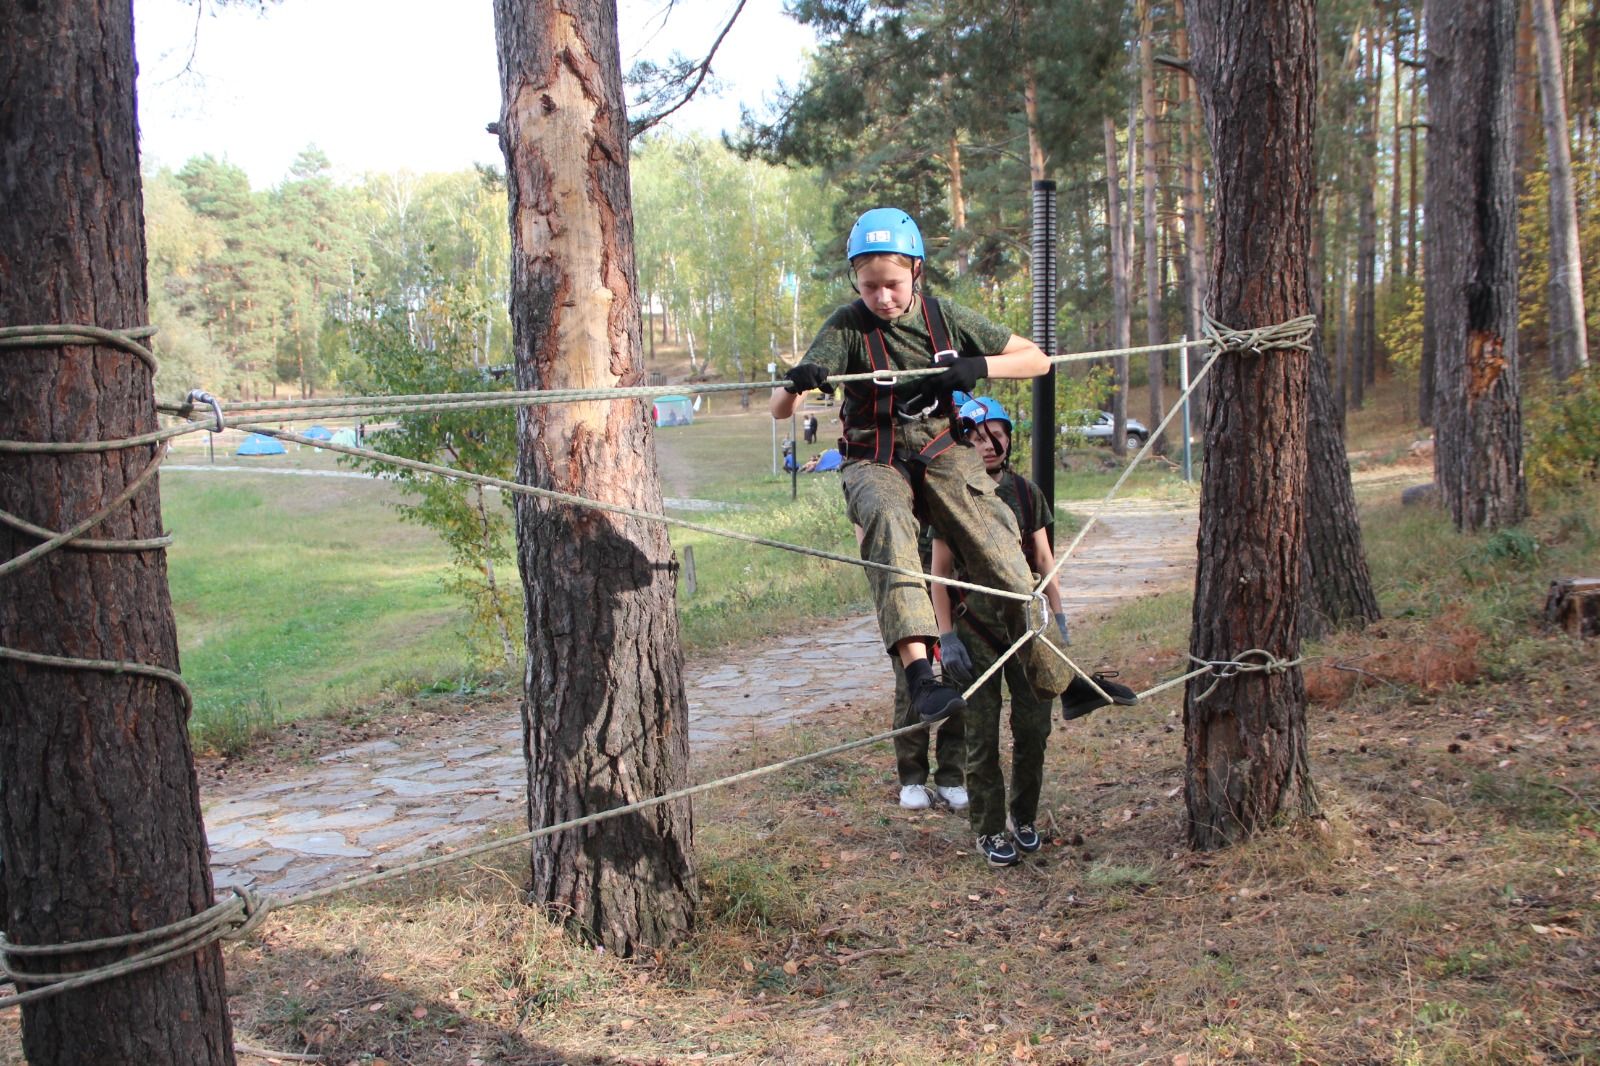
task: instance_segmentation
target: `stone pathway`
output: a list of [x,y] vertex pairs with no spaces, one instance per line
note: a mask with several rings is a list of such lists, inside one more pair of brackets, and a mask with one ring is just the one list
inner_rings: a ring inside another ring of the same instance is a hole
[[[515,717],[483,715],[454,732],[449,748],[394,739],[373,740],[324,754],[314,769],[243,787],[201,786],[215,881],[219,889],[237,885],[286,895],[430,855],[482,836],[491,826],[523,822],[525,795],[521,724]],[[780,726],[844,698],[881,701],[887,729],[894,684],[871,616],[831,626],[832,655],[823,662],[805,653],[814,650],[815,636],[785,639],[689,662],[686,669],[691,752],[704,752],[753,729]],[[1192,506],[1133,501],[1112,506],[1064,568],[1062,589],[1073,626],[1085,627],[1118,603],[1191,579],[1197,520]]]

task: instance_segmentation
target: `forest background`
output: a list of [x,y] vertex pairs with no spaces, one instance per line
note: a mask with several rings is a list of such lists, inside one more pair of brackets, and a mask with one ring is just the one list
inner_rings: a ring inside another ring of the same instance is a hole
[[[1060,349],[1114,347],[1121,332],[1146,344],[1197,335],[1206,267],[1206,139],[1183,63],[1182,2],[1086,0],[1067,5],[909,1],[882,5],[803,0],[792,11],[821,41],[806,80],[722,140],[660,128],[635,139],[633,165],[638,265],[651,356],[658,341],[685,348],[688,380],[762,380],[767,361],[794,358],[827,308],[849,296],[841,246],[851,217],[864,207],[893,202],[914,214],[928,236],[933,286],[1028,333],[1030,179],[1060,184]],[[491,167],[451,173],[377,173],[340,183],[327,153],[308,145],[277,186],[253,189],[242,167],[205,155],[145,175],[153,322],[161,329],[164,393],[202,384],[225,398],[360,392],[375,386],[373,360],[363,355],[362,332],[378,321],[401,322],[406,343],[472,371],[510,363],[504,177]],[[1322,43],[1317,244],[1326,348],[1341,409],[1360,406],[1378,372],[1416,377],[1422,352],[1421,239],[1427,98],[1420,2],[1335,0],[1318,5]],[[1520,353],[1532,371],[1550,364],[1548,175],[1531,16],[1519,20]],[[1600,106],[1596,99],[1600,22],[1594,3],[1557,5],[1584,276],[1600,268]],[[1175,376],[1172,358],[1159,355],[1133,365],[1129,385],[1149,384],[1152,417]],[[635,94],[659,91],[662,68],[636,69]],[[1112,395],[1103,377],[1085,402],[1109,407]],[[1590,329],[1600,322],[1600,308],[1587,301]]]

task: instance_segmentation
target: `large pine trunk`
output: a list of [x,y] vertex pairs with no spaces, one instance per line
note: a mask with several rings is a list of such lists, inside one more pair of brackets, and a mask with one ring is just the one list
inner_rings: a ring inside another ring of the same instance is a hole
[[[183,697],[171,682],[146,676],[0,661],[0,854],[3,858],[6,936],[20,944],[62,944],[157,928],[204,910],[214,901]],[[0,125],[6,145],[0,164],[0,324],[73,323],[125,330],[148,322],[130,3],[0,5]],[[35,1064],[214,1064],[234,1061],[220,950],[213,945],[162,966],[29,1004],[23,1011],[23,1052]],[[0,579],[0,646],[32,653],[178,668],[177,641],[162,550],[95,552],[67,548]],[[112,347],[85,345],[0,352],[0,440],[89,441],[130,437],[157,427],[151,370],[139,357]],[[0,452],[0,509],[53,530],[67,529],[109,503],[154,460],[154,446],[103,452],[39,455]],[[86,536],[117,541],[160,537],[162,515],[154,478]],[[101,955],[17,960],[38,970],[75,970],[122,957]],[[12,559],[40,542],[0,524],[0,559]]]
[[[1308,261],[1310,241],[1317,44],[1313,0],[1188,0],[1188,18],[1194,75],[1213,149],[1216,198],[1211,303],[1218,320],[1236,328],[1265,326],[1309,314]],[[1206,457],[1190,652],[1205,661],[1228,660],[1256,648],[1290,661],[1299,656],[1299,615],[1304,543],[1308,355],[1295,349],[1224,353],[1213,371],[1205,431]],[[1186,799],[1188,837],[1196,848],[1211,849],[1242,839],[1289,809],[1316,809],[1307,756],[1303,676],[1296,666],[1280,671],[1243,673],[1212,686],[1211,676],[1191,681],[1185,697]]]
[[1518,522],[1526,513],[1517,350],[1513,84],[1517,0],[1429,0],[1426,6],[1431,127],[1426,180],[1426,286],[1435,352],[1435,473],[1441,497],[1458,529],[1496,528]]
[[[496,0],[495,13],[503,99],[501,140],[507,166],[512,234],[512,318],[519,388],[623,387],[643,383],[628,170],[628,130],[620,77],[615,5],[609,0]],[[527,601],[527,660],[524,709],[530,825],[550,824],[683,788],[688,764],[687,715],[674,593],[677,568],[662,524],[521,497],[517,507],[519,559]],[[685,800],[540,840],[532,856],[532,896],[585,935],[621,956],[675,943],[691,926],[696,899],[690,803]],[[647,400],[550,405],[522,409],[517,477],[523,482],[659,513],[661,500]]]

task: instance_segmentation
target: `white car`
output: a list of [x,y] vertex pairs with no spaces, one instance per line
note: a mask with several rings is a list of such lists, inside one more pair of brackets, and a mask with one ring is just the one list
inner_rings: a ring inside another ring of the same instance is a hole
[[[1091,442],[1110,444],[1114,434],[1114,419],[1112,413],[1103,411],[1084,410],[1065,413],[1059,432],[1064,436],[1080,436]],[[1126,421],[1127,441],[1135,447],[1142,447],[1150,435],[1144,423],[1129,417]]]

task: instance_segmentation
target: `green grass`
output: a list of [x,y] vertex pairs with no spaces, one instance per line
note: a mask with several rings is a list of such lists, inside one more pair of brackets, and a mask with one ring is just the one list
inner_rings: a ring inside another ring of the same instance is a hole
[[377,481],[299,478],[262,474],[201,474],[169,470],[162,478],[164,521],[177,537],[168,557],[183,669],[196,695],[195,734],[204,744],[230,748],[245,733],[282,719],[327,711],[399,687],[426,684],[463,671],[461,608],[440,586],[448,561],[432,533],[400,522],[388,505],[395,495],[393,487]]

